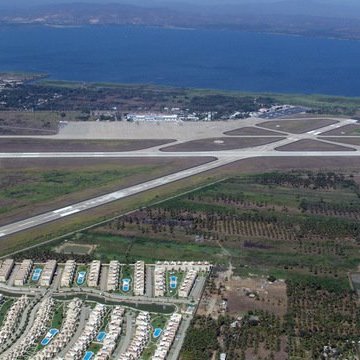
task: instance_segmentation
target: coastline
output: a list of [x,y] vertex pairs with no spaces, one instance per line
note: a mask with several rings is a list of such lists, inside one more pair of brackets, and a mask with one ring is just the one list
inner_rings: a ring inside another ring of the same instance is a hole
[[72,24],[59,24],[43,23],[34,21],[30,22],[0,22],[0,28],[10,26],[16,26],[45,27],[57,29],[66,29],[90,27],[120,27],[149,28],[169,30],[190,31],[202,30],[203,31],[225,31],[254,34],[259,34],[279,36],[287,36],[303,38],[336,40],[343,41],[351,41],[356,42],[360,41],[360,33],[356,36],[344,35],[340,34],[337,36],[333,34],[329,35],[312,33],[303,34],[291,31],[258,30],[244,29],[239,26],[234,25],[224,26],[211,25],[205,26],[187,26],[143,24],[125,23],[121,24],[113,23],[94,23]]

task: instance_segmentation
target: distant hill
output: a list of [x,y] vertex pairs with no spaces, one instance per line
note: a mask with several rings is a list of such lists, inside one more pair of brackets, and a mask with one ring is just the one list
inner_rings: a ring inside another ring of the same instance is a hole
[[321,0],[307,0],[304,7],[304,1],[296,0],[270,0],[254,3],[247,0],[238,0],[241,2],[218,5],[218,0],[214,0],[212,5],[204,6],[200,4],[196,5],[179,2],[169,2],[165,4],[160,0],[147,6],[116,3],[108,4],[84,3],[72,3],[25,6],[8,6],[0,11],[0,24],[33,24],[56,25],[83,25],[87,24],[142,25],[169,27],[211,28],[222,29],[228,29],[312,36],[333,37],[351,39],[360,39],[360,5],[352,4],[340,6],[336,0],[330,0],[326,2]]

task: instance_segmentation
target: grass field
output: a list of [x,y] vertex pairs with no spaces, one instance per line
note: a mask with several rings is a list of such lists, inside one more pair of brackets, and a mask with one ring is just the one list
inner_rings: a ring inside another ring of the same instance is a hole
[[303,139],[283,146],[277,147],[276,150],[281,151],[336,151],[355,151],[355,149],[340,145],[327,143],[322,141],[307,139]]
[[163,145],[172,141],[173,140],[153,140],[149,139],[135,140],[68,140],[29,138],[0,138],[0,147],[2,152],[13,152],[17,153],[26,152],[118,152],[139,150],[156,146]]
[[258,136],[264,136],[262,135],[269,136],[280,136],[283,134],[280,132],[272,131],[255,127],[245,127],[241,128],[226,132],[223,134],[230,136],[249,136],[253,135]]
[[165,152],[175,152],[188,151],[192,152],[199,151],[217,151],[237,149],[259,146],[268,144],[285,139],[281,137],[258,137],[250,138],[225,137],[221,138],[216,138],[196,140],[183,143],[176,145],[167,146],[160,149]]
[[57,159],[53,160],[45,159],[23,160],[15,161],[11,160],[1,160],[0,165],[1,170],[0,177],[0,213],[1,217],[0,224],[4,224],[19,219],[30,216],[92,197],[148,180],[199,164],[208,161],[203,159],[167,159],[104,159]]
[[[281,157],[283,158],[270,158],[262,158],[242,160],[215,170],[200,174],[184,180],[169,184],[153,190],[97,208],[81,213],[75,216],[62,219],[56,222],[46,224],[42,226],[38,227],[3,238],[0,244],[0,254],[3,256],[12,252],[18,251],[50,241],[58,245],[64,238],[70,240],[74,231],[87,227],[138,208],[156,203],[160,201],[168,198],[224,178],[235,176],[239,174],[256,173],[267,171],[277,170],[281,171],[295,168],[308,170],[315,169],[322,169],[325,171],[344,171],[357,173],[360,163],[357,158],[337,158],[325,157],[299,158],[295,165],[293,158]],[[28,256],[35,257],[42,254],[36,249],[28,254]],[[9,162],[6,166],[11,167],[13,163]],[[61,164],[61,158],[55,162]],[[23,163],[24,167],[26,163],[32,164],[28,161]],[[76,167],[82,162],[75,163]]]
[[314,130],[334,124],[338,123],[336,120],[324,119],[319,118],[314,120],[315,119],[307,120],[309,119],[299,120],[287,120],[269,121],[258,124],[261,127],[266,128],[272,130],[277,130],[297,134],[299,134]]
[[356,124],[349,124],[351,125],[346,125],[330,131],[324,133],[321,135],[328,136],[360,136],[360,125]]
[[360,137],[352,137],[348,136],[348,137],[343,136],[341,137],[322,137],[322,139],[336,142],[344,144],[360,146]]

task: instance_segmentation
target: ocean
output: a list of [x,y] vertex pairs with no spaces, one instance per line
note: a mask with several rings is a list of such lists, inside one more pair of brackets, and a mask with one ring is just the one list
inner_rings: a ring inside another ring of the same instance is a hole
[[39,72],[47,72],[51,79],[95,82],[140,83],[166,85],[181,87],[222,89],[255,92],[310,93],[350,96],[360,96],[360,42],[322,38],[314,38],[220,30],[195,30],[124,26],[49,27],[43,26],[19,25],[17,26],[0,26],[0,71]]

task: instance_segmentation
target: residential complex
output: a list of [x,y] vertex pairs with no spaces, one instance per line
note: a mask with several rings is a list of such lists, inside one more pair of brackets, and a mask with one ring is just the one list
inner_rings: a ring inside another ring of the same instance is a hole
[[41,337],[46,334],[47,329],[47,325],[52,316],[54,307],[54,301],[51,297],[47,297],[40,303],[33,323],[30,329],[21,340],[19,343],[12,348],[10,353],[5,356],[4,360],[15,360],[23,357],[26,353],[37,341]]
[[160,266],[155,265],[154,276],[154,296],[157,297],[162,297],[165,295],[166,287],[166,273],[163,267],[158,267]]
[[[0,284],[0,292],[3,304],[9,303],[0,330],[0,359],[9,360],[21,359],[46,360],[54,359],[69,360],[89,359],[94,360],[139,360],[143,358],[145,349],[148,358],[154,360],[166,360],[174,347],[178,347],[177,336],[185,336],[185,331],[179,332],[183,313],[192,316],[191,307],[193,300],[200,301],[192,294],[201,294],[210,265],[206,263],[178,262],[158,262],[154,264],[146,264],[142,261],[138,261],[133,264],[121,264],[115,260],[103,265],[98,259],[86,264],[70,260],[63,263],[51,260],[41,263],[26,259],[18,263],[11,259],[6,259],[0,263],[5,282]],[[166,308],[170,315],[157,313],[158,309]],[[155,326],[157,317],[162,319],[164,325]],[[204,281],[195,281],[198,276]]]
[[23,286],[26,282],[29,276],[33,265],[33,261],[29,259],[24,259],[20,265],[20,266],[15,274],[14,283],[15,286]]
[[64,358],[66,360],[77,360],[82,358],[86,350],[90,343],[94,340],[97,335],[103,320],[105,313],[106,309],[103,304],[97,304],[91,313],[83,331],[81,335],[74,344],[71,348],[66,354]]
[[108,332],[104,341],[102,347],[96,355],[95,360],[106,360],[110,358],[115,349],[122,330],[122,324],[124,320],[123,315],[124,317],[125,310],[123,307],[117,306],[111,312],[110,320],[108,326]]
[[63,271],[61,279],[61,287],[70,287],[74,279],[76,268],[76,264],[75,260],[70,260],[66,261]]
[[0,282],[6,282],[8,279],[13,268],[15,263],[13,259],[7,259],[3,261],[0,268]]
[[134,295],[137,296],[143,296],[145,292],[145,263],[142,261],[138,261],[135,263],[134,276]]
[[197,276],[197,272],[194,270],[189,270],[186,274],[183,281],[180,286],[180,288],[178,292],[178,296],[183,298],[187,298],[188,297],[193,286],[195,282]]
[[45,264],[45,265],[42,271],[39,284],[42,286],[46,287],[50,286],[51,283],[53,279],[54,274],[56,270],[57,263],[56,260],[48,260]]
[[17,326],[23,314],[24,309],[28,306],[30,302],[28,296],[22,296],[14,302],[5,316],[4,320],[0,329],[0,345],[4,344],[10,338]]
[[207,272],[211,270],[212,266],[209,262],[203,261],[197,261],[199,262],[191,261],[159,261],[155,264],[157,268],[161,268],[165,271],[179,271],[181,272],[190,270],[194,270],[198,272],[203,271]]
[[117,290],[119,285],[119,281],[120,265],[118,261],[114,260],[110,262],[108,271],[107,284],[107,291],[113,291]]
[[99,282],[101,267],[101,262],[98,260],[93,260],[90,265],[89,274],[87,279],[87,283],[89,287],[97,287]]
[[120,356],[119,360],[139,360],[149,340],[150,336],[150,314],[147,312],[140,312],[136,319],[136,329],[135,334],[126,352]]
[[59,333],[51,342],[35,355],[34,360],[38,360],[53,359],[55,355],[65,348],[74,335],[77,328],[82,306],[82,301],[76,298],[75,298],[67,305],[66,314],[63,322],[62,327]]
[[166,358],[174,341],[181,322],[182,317],[181,314],[175,313],[171,317],[167,324],[165,329],[162,334],[154,354],[151,360],[166,360]]

